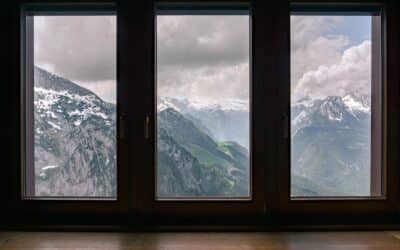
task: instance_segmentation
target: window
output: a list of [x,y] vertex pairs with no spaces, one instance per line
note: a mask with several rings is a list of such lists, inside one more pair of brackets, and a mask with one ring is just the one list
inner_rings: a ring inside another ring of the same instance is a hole
[[382,196],[382,167],[382,130],[381,123],[382,119],[381,44],[381,16],[375,13],[349,14],[294,12],[291,17],[291,175],[291,197],[359,197]]
[[38,14],[32,13],[25,16],[25,119],[25,197],[94,197],[115,198],[117,194],[116,133],[116,19],[113,14],[101,15],[69,15],[65,13]]
[[[2,99],[11,112],[4,140],[7,147],[5,170],[6,182],[0,182],[6,188],[6,214],[15,209],[25,220],[74,222],[90,224],[103,223],[131,223],[141,222],[156,225],[211,223],[222,225],[235,224],[300,222],[311,214],[335,223],[336,215],[387,213],[395,211],[398,200],[398,165],[399,90],[397,70],[398,61],[398,16],[385,4],[315,4],[311,3],[290,3],[276,0],[276,5],[242,1],[189,2],[149,1],[138,5],[122,1],[115,3],[93,3],[25,4],[18,18],[14,10],[9,13],[14,24],[4,30],[11,39],[4,39],[7,61],[21,60],[21,65],[10,63],[6,65],[6,93]],[[15,142],[12,137],[19,132],[21,141]],[[19,36],[15,23],[20,22],[22,30]]]
[[227,15],[193,14],[168,14],[160,12],[157,16],[157,52],[156,56],[157,66],[157,124],[156,181],[157,189],[156,197],[160,199],[177,198],[249,198],[251,193],[250,156],[250,140],[249,117],[250,109],[249,38],[249,17],[248,12]]

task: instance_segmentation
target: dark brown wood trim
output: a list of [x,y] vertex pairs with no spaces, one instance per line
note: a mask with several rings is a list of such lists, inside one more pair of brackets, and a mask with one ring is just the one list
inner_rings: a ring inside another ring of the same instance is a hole
[[[383,69],[387,66],[386,61],[386,45],[380,42],[384,39],[388,46],[392,46],[397,42],[391,36],[386,39],[384,30],[379,27],[397,26],[386,21],[380,23],[380,20],[386,20],[386,14],[385,10],[389,8],[388,3],[380,2],[367,3],[352,2],[346,1],[342,6],[339,2],[321,1],[297,1],[292,3],[295,11],[322,12],[322,13],[343,11],[351,13],[365,12],[378,13],[382,13],[382,19],[378,19],[379,16],[374,17],[374,32],[373,36],[374,42],[373,58],[379,58],[374,62],[373,79],[373,100],[374,120],[372,124],[373,130],[372,135],[374,142],[373,152],[372,183],[373,198],[362,197],[314,198],[308,199],[304,197],[297,199],[290,198],[290,141],[284,140],[282,137],[275,142],[279,147],[279,172],[280,202],[279,208],[281,214],[292,215],[298,215],[305,214],[309,215],[321,213],[336,215],[341,214],[350,214],[356,211],[360,214],[377,213],[393,213],[395,208],[393,201],[393,196],[396,192],[395,180],[390,176],[390,172],[395,171],[396,167],[392,165],[395,161],[386,162],[386,147],[391,147],[390,144],[384,143],[385,138],[385,134],[392,130],[394,124],[386,119],[384,115],[390,113],[385,103],[389,103],[398,97],[387,96],[387,99],[382,100],[384,86],[386,77],[393,77]],[[281,92],[286,93],[287,97],[282,97],[277,101],[283,103],[281,113],[290,113],[290,100],[288,96],[290,92],[290,85],[286,84],[281,84]],[[286,71],[290,72],[289,62],[286,66]],[[382,127],[384,123],[388,127]]]
[[384,90],[382,68],[383,54],[383,45],[382,40],[386,42],[385,35],[382,31],[382,15],[372,16],[372,27],[371,34],[372,32],[371,51],[371,97],[371,196],[378,197],[385,196],[386,186],[386,176],[384,175],[386,167],[384,164],[382,152],[385,152],[384,133],[383,127],[384,122],[383,117],[385,111],[383,105],[383,88]]
[[22,94],[25,98],[21,102],[23,108],[21,112],[21,119],[24,123],[20,125],[23,129],[22,134],[25,140],[21,140],[21,150],[24,154],[22,167],[21,186],[22,190],[21,197],[25,195],[34,196],[35,190],[35,175],[33,167],[27,167],[27,163],[32,163],[34,159],[33,155],[34,151],[33,147],[34,143],[33,125],[34,119],[33,115],[34,113],[34,108],[32,104],[34,99],[33,89],[34,81],[34,57],[33,59],[34,51],[34,17],[28,15],[22,18],[23,23],[22,28],[24,34],[21,34],[23,38],[22,42],[24,50],[21,67],[23,71],[22,73],[24,81],[23,86],[21,86]]
[[[118,141],[118,178],[119,184],[117,201],[80,201],[21,200],[21,133],[21,57],[20,8],[23,3],[41,1],[10,1],[3,5],[4,13],[0,18],[4,26],[4,38],[0,42],[2,49],[2,59],[7,62],[4,66],[4,86],[0,100],[7,118],[1,125],[5,132],[0,135],[3,143],[1,152],[5,152],[1,169],[0,191],[5,202],[0,207],[0,221],[13,225],[76,225],[80,224],[129,226],[134,225],[140,231],[153,224],[156,229],[160,225],[200,225],[223,224],[232,229],[234,224],[267,226],[267,228],[303,228],[326,228],[335,229],[340,224],[352,229],[370,228],[375,229],[382,228],[382,223],[397,227],[399,203],[399,175],[398,166],[399,132],[400,82],[399,69],[399,22],[400,6],[396,0],[380,1],[367,1],[375,6],[384,3],[385,9],[382,21],[386,39],[382,65],[383,81],[387,83],[384,93],[384,138],[386,147],[382,156],[387,168],[383,174],[386,178],[383,190],[386,195],[384,200],[328,200],[324,201],[312,200],[291,201],[289,190],[289,159],[290,140],[286,135],[289,121],[290,57],[290,8],[289,1],[277,1],[273,3],[259,0],[251,1],[252,25],[252,85],[252,110],[254,185],[254,202],[154,202],[154,137],[144,138],[143,124],[146,116],[154,112],[154,2],[144,0],[131,2],[116,0],[118,27],[118,114],[125,123],[119,126],[119,133],[124,130],[124,137]],[[353,6],[363,6],[366,1],[334,1]],[[331,1],[309,1],[296,2],[319,3],[334,3]],[[87,1],[87,3],[110,3],[110,1],[98,1]],[[150,123],[154,132],[154,122]],[[67,3],[80,3],[72,0]]]
[[[6,65],[11,69],[4,74],[9,77],[11,84],[6,84],[6,90],[9,101],[5,103],[8,112],[13,109],[12,114],[19,115],[19,119],[12,118],[8,128],[10,135],[6,141],[16,146],[11,149],[12,154],[6,155],[5,174],[8,178],[6,184],[6,206],[0,209],[6,211],[7,216],[4,221],[13,221],[13,223],[21,223],[30,221],[38,223],[42,221],[77,221],[82,218],[103,215],[106,222],[122,221],[118,219],[107,219],[107,216],[117,218],[122,215],[127,216],[128,208],[127,204],[128,196],[126,187],[128,182],[126,151],[124,151],[126,141],[120,139],[117,146],[118,156],[118,196],[117,200],[70,199],[60,200],[59,198],[53,199],[23,199],[23,194],[32,197],[34,189],[34,182],[28,182],[29,187],[25,188],[25,161],[30,161],[25,155],[29,157],[33,151],[33,147],[27,147],[25,153],[24,134],[31,125],[33,120],[31,116],[23,116],[33,114],[33,106],[29,104],[33,102],[33,46],[32,29],[33,25],[32,10],[28,12],[21,11],[25,3],[38,3],[34,1],[15,1],[9,7],[8,18],[5,23],[10,27],[9,34],[4,42],[5,48],[9,48],[8,58],[11,63]],[[46,3],[46,11],[78,11],[82,4],[75,6],[73,2],[64,3]],[[90,5],[95,14],[105,11],[112,12],[112,3],[103,1],[103,3],[96,2],[87,2],[83,11],[90,11]],[[125,89],[118,83],[118,95]],[[118,101],[117,110],[119,115],[121,112],[121,106]],[[28,176],[32,172],[33,168],[26,168]],[[31,137],[27,132],[28,145]],[[41,5],[37,5],[34,10],[39,10]],[[117,71],[117,82],[118,77],[121,73]],[[119,57],[116,64],[120,64]],[[27,178],[33,181],[35,178]],[[26,113],[27,108],[31,111]],[[26,19],[24,14],[28,14]]]
[[[221,216],[239,215],[248,216],[255,214],[262,215],[264,207],[263,201],[264,191],[262,177],[263,166],[254,166],[253,160],[253,183],[258,186],[253,189],[254,200],[189,200],[185,201],[181,200],[156,200],[155,195],[155,159],[154,155],[155,149],[155,91],[156,82],[155,81],[155,44],[156,40],[155,27],[155,20],[156,10],[154,4],[149,2],[148,4],[139,4],[140,14],[134,17],[128,12],[129,6],[125,5],[124,10],[127,14],[123,17],[127,22],[135,17],[135,21],[130,21],[128,29],[133,33],[139,35],[142,39],[134,41],[134,52],[137,58],[141,58],[141,65],[136,67],[141,68],[130,77],[135,78],[134,82],[140,82],[144,84],[135,87],[136,93],[140,93],[134,103],[140,103],[137,108],[137,114],[142,114],[136,119],[137,125],[133,131],[136,131],[137,144],[135,148],[140,148],[136,159],[144,165],[134,170],[135,172],[132,182],[132,192],[136,194],[137,204],[134,209],[139,214],[143,214],[150,218],[167,216],[170,218],[178,216],[186,217],[197,216],[203,219],[205,215],[214,217]],[[143,124],[146,116],[151,116],[150,129],[152,132],[149,139],[143,138]]]

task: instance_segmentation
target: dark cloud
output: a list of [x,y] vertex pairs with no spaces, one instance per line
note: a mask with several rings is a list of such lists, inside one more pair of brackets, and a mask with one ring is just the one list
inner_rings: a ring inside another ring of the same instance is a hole
[[159,64],[163,66],[168,66],[179,65],[187,67],[195,67],[215,65],[229,65],[246,62],[248,61],[249,49],[249,25],[248,16],[158,16],[157,21],[158,50],[157,59]]
[[249,99],[249,16],[157,16],[157,51],[158,75],[157,82],[160,95],[164,95],[202,100],[217,101],[226,98],[232,98]]
[[114,80],[116,75],[116,19],[112,16],[37,16],[35,20],[35,60],[37,64],[49,68],[55,73],[59,74],[72,80],[81,81],[95,81]]
[[[157,21],[157,43],[158,82],[159,94],[172,95],[189,98],[193,97],[214,99],[229,98],[248,98],[249,84],[249,16],[158,16]],[[103,98],[109,101],[115,101],[116,51],[116,22],[115,17],[94,16],[48,16],[35,18],[35,59],[37,64],[55,73],[75,81],[85,87],[90,89]]]

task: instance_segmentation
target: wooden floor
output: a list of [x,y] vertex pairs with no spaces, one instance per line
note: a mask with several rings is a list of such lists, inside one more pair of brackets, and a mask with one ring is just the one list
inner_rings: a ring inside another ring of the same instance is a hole
[[16,249],[94,249],[100,250],[107,249],[117,249],[170,250],[174,249],[181,250],[203,249],[208,250],[220,249],[247,250],[265,250],[269,249],[274,250],[329,250],[334,249],[369,250],[383,250],[400,249],[400,232],[320,232],[298,233],[80,233],[36,232],[0,232],[0,249],[5,249],[9,250]]

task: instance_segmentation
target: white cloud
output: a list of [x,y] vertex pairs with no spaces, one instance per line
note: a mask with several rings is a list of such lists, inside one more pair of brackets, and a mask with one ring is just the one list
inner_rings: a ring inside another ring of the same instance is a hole
[[342,21],[341,17],[317,16],[291,16],[291,78],[292,86],[295,86],[304,73],[314,69],[320,65],[330,65],[335,63],[340,59],[342,50],[349,42],[348,38],[344,36],[325,36],[328,32]]
[[249,93],[249,20],[249,16],[158,16],[157,21],[157,75],[158,95],[165,96],[185,98],[211,102],[217,102],[227,98],[249,99]]
[[53,73],[68,79],[80,85],[93,91],[102,98],[108,101],[115,102],[115,93],[116,89],[115,84],[110,84],[110,82],[115,82],[116,76],[116,16],[35,16],[34,32],[35,60],[35,65]]
[[180,65],[187,68],[194,67],[238,63],[242,63],[248,61],[249,43],[249,16],[208,16],[198,15],[196,16],[191,15],[187,16],[157,16],[157,58],[159,65],[164,67]]
[[331,65],[335,63],[340,60],[341,56],[341,51],[348,43],[348,39],[342,36],[333,38],[328,38],[321,36],[314,40],[310,41],[303,47],[301,47],[296,50],[292,50],[291,59],[291,67],[292,69],[291,74],[291,79],[294,84],[296,84],[303,74],[309,70],[313,70],[320,65]]
[[371,41],[364,41],[362,44],[346,49],[338,62],[330,65],[321,65],[316,69],[305,72],[298,82],[294,89],[294,91],[299,98],[306,96],[313,96],[322,97],[332,95],[337,95],[342,96],[349,93],[366,94],[370,94],[371,70]]
[[[157,52],[158,73],[157,77],[158,93],[162,95],[207,99],[214,101],[226,98],[236,98],[247,99],[249,95],[249,16],[159,16],[157,20],[157,33],[158,41]],[[115,17],[104,18],[100,17],[75,17],[36,17],[35,22],[35,63],[52,72],[76,82],[93,91],[107,101],[115,102],[116,90],[115,80],[116,70],[116,22]],[[367,92],[370,85],[370,51],[368,42],[345,50],[351,44],[347,35],[332,35],[335,28],[343,22],[343,17],[315,16],[291,16],[291,76],[292,98],[307,95],[326,95],[339,94],[349,91]]]
[[249,63],[243,63],[241,64],[235,64],[228,66],[214,66],[193,68],[189,70],[181,67],[175,67],[159,72],[158,77],[158,94],[164,96],[176,97],[215,102],[221,101],[225,98],[236,98],[248,100],[249,96],[249,92],[250,88],[249,83]]
[[291,77],[292,99],[296,100],[304,96],[319,97],[334,95],[344,95],[350,92],[355,92],[359,94],[370,94],[370,75],[371,59],[370,52],[371,42],[367,41],[355,46],[346,49],[350,43],[348,36],[344,35],[332,35],[332,30],[344,20],[340,17],[308,16],[295,16],[291,18]]
[[[157,21],[157,34],[158,40],[157,53],[159,94],[191,98],[195,97],[213,99],[217,100],[225,97],[234,98],[248,98],[249,85],[249,16],[158,16]],[[35,64],[56,74],[71,80],[92,91],[105,100],[115,103],[116,89],[115,85],[116,67],[116,17],[92,16],[46,16],[44,17],[35,17]]]

